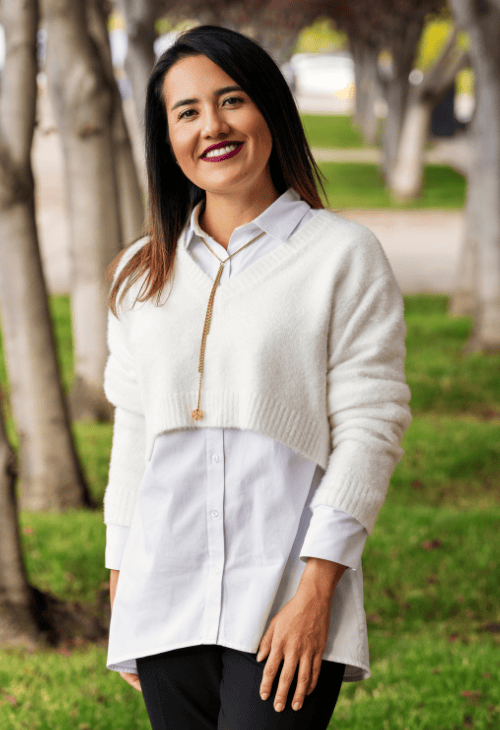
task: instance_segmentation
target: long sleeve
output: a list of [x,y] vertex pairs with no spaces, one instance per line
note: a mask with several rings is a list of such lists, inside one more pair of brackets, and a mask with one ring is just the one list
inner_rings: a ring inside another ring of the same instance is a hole
[[405,382],[404,364],[406,331],[402,295],[386,256],[374,233],[366,230],[340,268],[330,325],[328,352],[327,402],[330,431],[331,451],[325,474],[315,494],[312,505],[327,504],[343,510],[360,521],[370,535],[385,497],[393,470],[404,454],[400,442],[411,421],[409,405],[410,391]]
[[319,504],[314,507],[311,519],[300,554],[300,559],[307,563],[307,557],[313,557],[330,560],[355,570],[359,564],[368,533],[361,523],[353,517],[345,512],[326,505]]
[[146,466],[144,455],[145,449],[145,417],[116,406],[114,421],[112,448],[111,452],[107,487],[104,496],[104,521],[106,525],[112,524],[130,526],[132,519],[139,488]]
[[[130,347],[128,331],[127,311],[119,307],[119,319],[108,309],[108,327],[107,334],[109,353],[104,375],[104,390],[107,398],[115,407],[112,447],[110,461],[108,481],[104,497],[104,523],[128,526],[132,521],[138,490],[145,468],[146,428],[144,411],[133,358]],[[115,279],[126,257],[124,255],[115,273]],[[132,253],[138,245],[133,243],[126,254]]]
[[108,524],[106,532],[105,568],[109,569],[120,570],[122,561],[123,554],[130,532],[130,527],[120,525]]

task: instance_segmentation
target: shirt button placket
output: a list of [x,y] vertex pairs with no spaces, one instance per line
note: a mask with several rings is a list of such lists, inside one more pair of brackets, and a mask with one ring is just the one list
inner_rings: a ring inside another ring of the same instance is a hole
[[207,642],[217,642],[222,604],[222,583],[225,557],[224,550],[223,506],[224,502],[224,463],[223,430],[219,428],[206,428],[206,449],[207,493],[206,498],[207,520],[207,556],[208,574],[203,635],[203,640]]

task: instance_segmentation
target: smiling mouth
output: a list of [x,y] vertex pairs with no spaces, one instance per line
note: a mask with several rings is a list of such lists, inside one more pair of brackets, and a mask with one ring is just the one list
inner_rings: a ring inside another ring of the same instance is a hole
[[236,155],[241,149],[244,143],[238,142],[233,142],[210,150],[200,158],[206,161],[216,162],[228,159]]

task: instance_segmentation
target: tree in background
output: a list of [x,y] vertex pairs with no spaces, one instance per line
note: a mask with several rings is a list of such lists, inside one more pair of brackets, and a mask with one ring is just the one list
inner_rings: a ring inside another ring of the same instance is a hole
[[156,38],[155,21],[161,18],[168,18],[172,26],[195,17],[199,23],[217,25],[240,31],[257,41],[271,54],[279,65],[283,64],[289,57],[301,30],[316,18],[315,2],[291,3],[287,0],[118,0],[118,6],[124,15],[128,42],[128,47],[125,68],[131,82],[138,120],[142,131],[148,79],[155,60],[153,45]]
[[38,12],[35,0],[19,3],[14,0],[2,0],[1,15],[6,32],[6,59],[0,91],[0,307],[2,314],[3,343],[10,385],[10,401],[19,436],[20,456],[21,506],[31,510],[58,509],[88,505],[92,502],[76,453],[71,433],[68,409],[62,388],[35,223],[34,183],[30,159],[36,108],[36,39]]
[[[39,632],[36,616],[35,598],[27,579],[22,553],[18,522],[18,512],[15,488],[17,473],[15,454],[7,438],[2,406],[3,392],[0,385],[0,646],[10,645],[34,648],[39,637]],[[36,3],[33,1],[28,11],[31,17],[25,18],[20,19],[32,21]],[[25,22],[26,29],[29,33],[29,24]],[[8,21],[8,27],[12,27]]]
[[143,131],[147,84],[151,70],[155,61],[155,57],[153,44],[157,36],[155,28],[155,21],[162,13],[162,0],[118,0],[117,6],[123,15],[125,20],[128,43],[125,64],[125,70],[132,86],[132,92],[140,130]]
[[500,0],[450,0],[451,8],[458,26],[467,32],[470,39],[470,56],[475,78],[476,107],[470,130],[473,158],[468,178],[467,200],[465,211],[465,234],[457,289],[452,304],[452,312],[458,314],[468,313],[473,315],[474,323],[473,331],[467,347],[468,351],[500,352],[500,108],[500,46],[499,39],[500,17]]
[[458,73],[469,61],[467,52],[457,46],[458,27],[452,27],[445,44],[436,62],[426,72],[419,84],[411,86],[403,120],[401,135],[394,166],[390,173],[389,186],[393,200],[402,201],[417,199],[421,195],[424,161],[424,149],[429,136],[429,130],[432,113],[437,104],[455,80]]
[[141,236],[143,230],[145,209],[142,199],[142,192],[135,163],[131,142],[125,118],[121,95],[115,78],[107,25],[112,6],[105,0],[87,0],[86,7],[89,32],[99,51],[101,63],[112,97],[111,129],[117,189],[121,239],[122,245],[126,246]]
[[[366,132],[370,141],[374,140],[373,97],[377,88],[383,89],[387,107],[387,112],[383,132],[383,173],[388,183],[397,159],[403,121],[407,107],[410,87],[409,76],[413,68],[419,41],[428,15],[441,11],[445,0],[372,0],[368,3],[363,0],[314,0],[319,14],[331,18],[337,27],[346,33],[356,66],[356,106],[360,105],[360,111],[355,113],[355,121],[360,123],[362,134]],[[381,50],[389,50],[392,60],[390,72],[386,74],[382,72],[377,62]]]
[[[127,226],[127,235],[135,239],[142,234],[139,211],[142,204],[130,143],[124,144],[126,132],[117,84],[111,69],[108,41],[103,39],[104,29],[103,6],[96,0],[40,0],[47,34],[47,50],[46,67],[49,88],[63,148],[72,259],[71,303],[75,361],[75,379],[70,395],[71,414],[73,418],[93,420],[112,420],[113,409],[103,393],[103,375],[108,353],[106,337],[108,293],[104,284],[104,273],[111,260],[118,254],[125,243],[123,225]],[[129,176],[127,181],[117,179],[125,175]]]

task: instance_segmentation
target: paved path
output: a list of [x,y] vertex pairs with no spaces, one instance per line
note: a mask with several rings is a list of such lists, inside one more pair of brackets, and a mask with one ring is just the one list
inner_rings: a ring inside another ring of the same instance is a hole
[[[424,151],[424,163],[448,165],[465,176],[471,163],[471,149],[466,137],[458,134],[455,138],[434,141],[434,148]],[[313,147],[312,151],[316,160],[320,162],[347,162],[381,163],[382,159],[382,150],[371,148],[323,148]]]
[[[370,210],[351,210],[341,212],[344,216],[364,224],[376,234],[385,250],[392,265],[403,292],[449,292],[452,288],[462,234],[463,212]],[[58,132],[43,133],[44,126],[40,125],[37,129],[32,156],[36,183],[37,219],[41,250],[49,291],[53,293],[66,293],[70,291],[70,253],[68,228],[64,206],[63,165]],[[378,159],[378,150],[316,150],[316,158],[337,160],[354,159],[369,161]],[[458,147],[456,142],[437,146],[432,155],[435,160],[440,156],[441,161],[464,159],[466,155],[466,146],[462,139]]]
[[429,211],[352,210],[341,212],[341,215],[367,226],[379,239],[387,255],[403,293],[448,293],[453,290],[463,231],[463,213],[456,211]]

